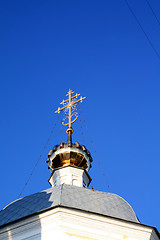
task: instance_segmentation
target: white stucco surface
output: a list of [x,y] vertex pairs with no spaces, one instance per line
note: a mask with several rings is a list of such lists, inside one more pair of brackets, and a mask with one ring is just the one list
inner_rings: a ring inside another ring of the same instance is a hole
[[159,238],[154,228],[137,223],[127,222],[129,221],[123,221],[119,219],[102,216],[98,214],[94,214],[87,212],[59,207],[56,208],[37,215],[29,217],[25,219],[12,223],[7,226],[0,229],[0,240],[32,240],[30,239],[39,240],[79,240],[85,239],[96,240],[118,240],[122,239],[133,240],[158,240]]

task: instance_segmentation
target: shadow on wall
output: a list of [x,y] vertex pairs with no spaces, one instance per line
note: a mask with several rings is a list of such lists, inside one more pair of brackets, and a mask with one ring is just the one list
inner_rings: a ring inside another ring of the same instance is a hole
[[[39,217],[35,214],[38,212],[44,209],[50,208],[53,203],[54,202],[49,200],[51,196],[52,192],[46,193],[48,192],[40,192],[17,200],[11,203],[4,208],[0,213],[0,240],[8,240],[25,239],[29,238],[37,240],[41,240],[41,223]],[[30,215],[30,218],[26,217]]]

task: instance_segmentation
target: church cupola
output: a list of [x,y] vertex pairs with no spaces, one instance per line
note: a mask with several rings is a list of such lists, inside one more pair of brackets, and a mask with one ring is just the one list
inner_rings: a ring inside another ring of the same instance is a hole
[[66,131],[68,135],[67,139],[67,143],[62,142],[60,145],[55,145],[54,148],[49,151],[48,156],[47,162],[50,170],[51,170],[51,175],[49,179],[49,183],[53,186],[64,184],[74,185],[82,187],[86,187],[90,184],[91,180],[90,176],[89,176],[88,172],[91,166],[92,158],[90,153],[84,145],[80,145],[78,142],[72,143],[72,139],[73,129],[71,125],[73,123],[77,120],[78,116],[77,112],[75,112],[76,108],[76,104],[83,101],[82,100],[86,98],[81,96],[78,100],[79,94],[72,95],[73,93],[70,89],[67,95],[68,99],[62,101],[61,103],[64,107],[58,109],[56,112],[60,113],[60,111],[65,110],[66,115],[62,123],[64,126],[68,126],[67,131]]

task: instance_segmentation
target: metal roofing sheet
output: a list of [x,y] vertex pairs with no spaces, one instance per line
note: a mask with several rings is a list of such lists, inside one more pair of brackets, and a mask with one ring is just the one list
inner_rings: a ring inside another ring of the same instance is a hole
[[69,207],[101,214],[122,219],[134,222],[138,222],[137,218],[133,210],[129,204],[125,200],[119,196],[115,194],[111,193],[96,191],[90,189],[78,187],[70,185],[59,185],[61,186],[54,187],[19,199],[11,203],[4,208],[0,212],[0,226],[22,218],[49,208],[59,206]]

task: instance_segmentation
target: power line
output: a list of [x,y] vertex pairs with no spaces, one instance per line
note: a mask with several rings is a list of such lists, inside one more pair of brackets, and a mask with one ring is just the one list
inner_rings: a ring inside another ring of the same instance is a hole
[[[82,124],[81,119],[81,115],[79,113],[79,119],[81,130],[82,141],[85,146],[85,144],[83,132]],[[78,111],[79,109],[79,103],[78,105]]]
[[34,171],[38,164],[47,146],[49,142],[55,128],[60,116],[58,116],[58,118],[54,125],[53,129],[52,129],[50,134],[47,140],[45,145],[44,146],[40,155],[31,172],[27,180],[24,185],[24,186],[21,191],[19,195],[18,196],[19,199],[20,197],[24,191],[28,183],[32,176]]
[[97,159],[100,166],[101,170],[103,176],[107,187],[110,192],[111,192],[109,184],[107,182],[106,176],[103,170],[103,168],[100,161],[96,150],[95,149],[94,144],[91,138],[88,127],[87,126],[86,122],[84,118],[81,109],[80,111],[80,107],[79,109],[81,114],[83,118],[83,122],[84,121],[87,132],[92,145],[92,147]]
[[127,0],[124,0],[128,8],[135,19],[140,28],[144,34],[149,44],[159,59],[160,61],[160,56],[158,52],[151,41],[147,34],[142,26],[140,22],[133,11]]
[[62,140],[62,121],[61,119],[60,130],[60,144]]
[[147,3],[150,9],[156,20],[160,27],[160,22],[158,18],[151,5],[148,0],[146,0]]

